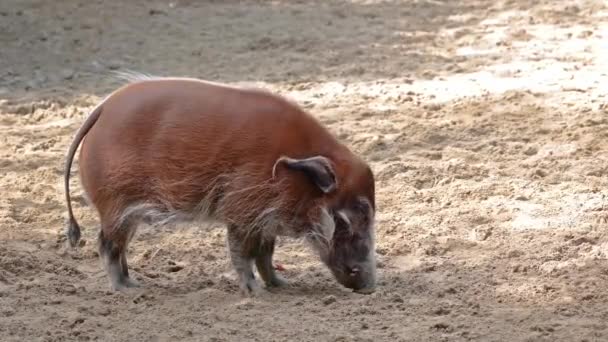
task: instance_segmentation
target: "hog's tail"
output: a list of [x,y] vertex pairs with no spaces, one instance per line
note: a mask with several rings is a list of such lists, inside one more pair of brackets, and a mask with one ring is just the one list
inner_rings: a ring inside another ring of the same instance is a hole
[[67,237],[71,246],[74,247],[78,244],[81,236],[81,230],[79,225],[74,216],[72,208],[69,185],[70,174],[71,168],[75,154],[80,144],[86,135],[96,122],[102,113],[103,101],[92,112],[77,132],[69,148],[64,170],[65,193],[69,218],[67,233]]

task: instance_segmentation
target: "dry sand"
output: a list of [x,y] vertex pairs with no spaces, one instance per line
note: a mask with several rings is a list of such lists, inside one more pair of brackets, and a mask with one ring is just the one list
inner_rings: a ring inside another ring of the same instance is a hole
[[[149,341],[608,341],[608,52],[608,10],[603,1],[451,0],[388,1],[88,1],[0,0],[0,341],[62,341],[66,340]],[[377,178],[377,229],[380,284],[375,295],[356,295],[340,287],[308,248],[296,241],[282,240],[276,256],[292,286],[252,299],[241,299],[225,251],[224,228],[201,229],[191,225],[156,230],[142,229],[132,245],[129,258],[144,288],[126,293],[112,293],[94,248],[98,222],[93,209],[86,206],[76,176],[73,193],[87,244],[76,250],[66,249],[63,224],[66,216],[61,179],[65,153],[73,134],[97,101],[121,83],[108,72],[128,69],[168,76],[189,76],[227,82],[254,82],[296,99],[371,163]]]

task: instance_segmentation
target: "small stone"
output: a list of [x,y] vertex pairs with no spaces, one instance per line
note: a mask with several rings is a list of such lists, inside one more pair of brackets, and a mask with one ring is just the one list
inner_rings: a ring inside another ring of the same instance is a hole
[[544,170],[540,169],[537,169],[535,172],[536,175],[540,177],[546,177],[548,173]]
[[81,324],[85,322],[85,319],[82,317],[76,317],[73,322],[69,325],[70,328],[74,328],[76,326]]
[[167,272],[173,273],[181,271],[184,267],[180,265],[173,265],[166,268]]
[[431,104],[424,106],[424,108],[430,111],[437,111],[441,109],[443,107],[439,104]]
[[165,270],[172,273],[178,272],[184,269],[184,265],[181,264],[171,260],[169,260],[168,263],[171,266],[166,267]]
[[577,37],[581,39],[587,38],[593,35],[593,31],[587,30],[580,32],[579,35]]
[[434,310],[431,312],[435,315],[440,316],[448,315],[450,312],[450,310],[445,308],[438,308]]
[[49,304],[54,305],[58,305],[64,302],[63,301],[63,300],[59,298],[52,298],[49,302]]
[[161,15],[167,15],[167,12],[159,9],[150,9],[148,12],[150,16]]
[[523,267],[519,264],[516,264],[512,266],[512,271],[513,273],[517,273],[521,272],[522,268]]
[[524,150],[524,154],[530,156],[534,155],[538,153],[538,149],[532,146],[531,146]]
[[75,294],[77,291],[76,287],[72,285],[68,284],[66,284],[65,286],[64,284],[63,292],[69,294]]
[[507,252],[507,257],[512,258],[516,258],[522,256],[524,253],[522,251],[518,250],[511,250]]
[[154,299],[154,297],[145,293],[142,293],[133,298],[132,302],[136,304],[142,303],[149,300]]
[[444,332],[450,332],[451,330],[451,329],[450,325],[444,322],[440,322],[431,326],[431,329]]
[[150,272],[146,271],[145,273],[144,271],[144,275],[149,278],[155,279],[159,277],[159,274],[155,272]]
[[111,310],[108,308],[107,308],[103,307],[105,308],[100,308],[97,310],[97,314],[103,316],[109,316],[111,314]]
[[253,302],[251,300],[247,300],[243,302],[238,304],[237,305],[236,307],[241,310],[249,310],[253,308],[254,306]]
[[324,305],[329,305],[336,302],[337,300],[335,296],[331,295],[324,297],[322,301]]
[[0,312],[2,317],[8,317],[13,316],[16,312],[16,310],[11,307],[7,307],[9,306],[2,308],[2,310]]
[[74,70],[68,69],[63,71],[62,70],[61,76],[66,80],[71,80],[74,76],[75,73]]
[[120,64],[117,62],[111,62],[107,65],[108,69],[112,70],[116,70],[120,68]]

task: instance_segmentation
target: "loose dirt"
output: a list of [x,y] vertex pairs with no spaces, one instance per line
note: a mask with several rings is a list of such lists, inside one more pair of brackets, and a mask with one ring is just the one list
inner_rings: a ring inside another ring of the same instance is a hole
[[[149,341],[608,341],[608,143],[608,9],[603,1],[448,0],[390,1],[142,1],[83,1],[1,0],[0,15],[0,341],[62,341],[66,340]],[[75,131],[100,98],[121,84],[110,72],[132,70],[165,76],[186,76],[233,83],[252,82],[295,99],[370,162],[377,177],[377,248],[380,282],[375,295],[356,295],[339,286],[309,249],[297,241],[281,240],[276,256],[292,286],[250,299],[241,298],[225,251],[225,232],[221,226],[202,229],[194,225],[140,230],[128,253],[136,277],[145,287],[125,293],[112,293],[96,253],[97,218],[93,209],[86,206],[77,177],[72,178],[76,214],[83,226],[85,244],[77,250],[66,248],[64,235],[66,212],[62,187],[63,159]]]

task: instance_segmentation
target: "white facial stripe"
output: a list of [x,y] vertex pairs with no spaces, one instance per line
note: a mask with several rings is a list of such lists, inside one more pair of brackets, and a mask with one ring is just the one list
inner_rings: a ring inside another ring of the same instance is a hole
[[320,221],[320,229],[323,231],[319,232],[328,240],[326,241],[331,241],[331,238],[332,240],[335,229],[335,223],[333,219],[326,208],[322,208],[321,210]]
[[336,213],[349,225],[347,226],[351,226],[351,221],[348,215],[347,215],[345,210],[341,210]]

